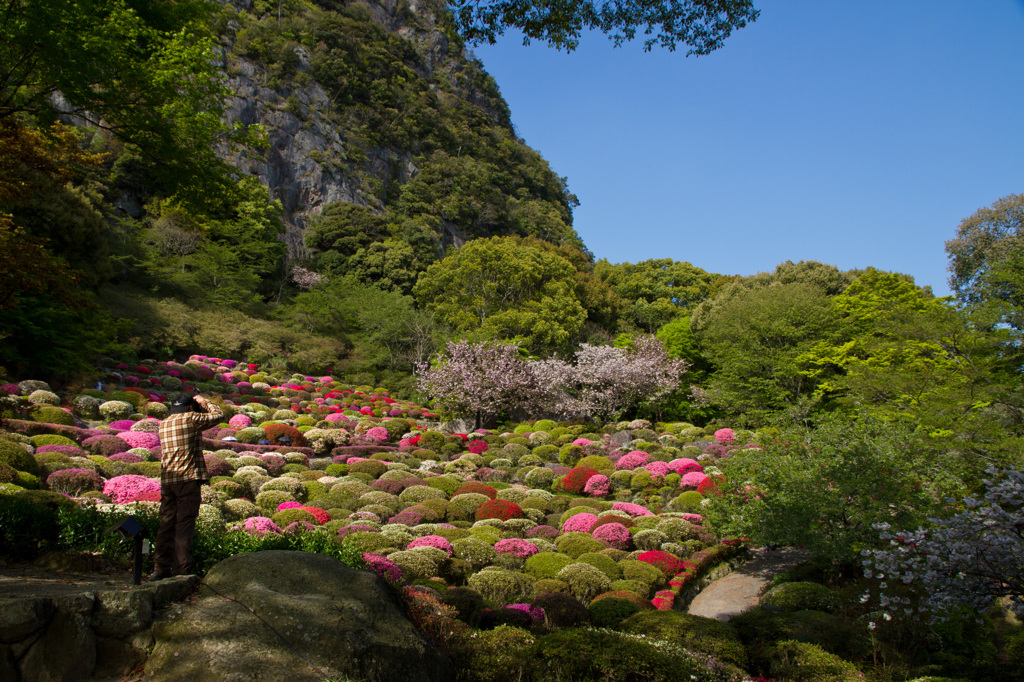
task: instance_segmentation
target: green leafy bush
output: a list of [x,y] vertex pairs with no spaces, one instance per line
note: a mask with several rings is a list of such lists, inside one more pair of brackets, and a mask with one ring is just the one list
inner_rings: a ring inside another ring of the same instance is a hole
[[774,677],[794,682],[862,682],[864,678],[855,665],[840,658],[813,644],[791,640],[778,642],[770,651],[770,674]]
[[626,632],[644,635],[656,639],[672,642],[688,650],[706,653],[721,661],[745,668],[747,664],[747,655],[742,642],[734,629],[726,622],[672,610],[670,611],[646,611],[630,617],[622,623],[621,629]]
[[533,595],[533,580],[524,573],[488,566],[469,577],[468,586],[479,593],[490,607],[498,608],[510,603],[520,603],[528,601]]
[[588,608],[592,623],[599,627],[618,629],[621,623],[626,619],[640,611],[640,607],[630,600],[617,597],[611,597],[593,601]]
[[823,585],[811,582],[791,582],[775,586],[762,595],[759,603],[763,606],[768,606],[790,611],[812,610],[833,613],[840,608],[840,600],[837,594]]

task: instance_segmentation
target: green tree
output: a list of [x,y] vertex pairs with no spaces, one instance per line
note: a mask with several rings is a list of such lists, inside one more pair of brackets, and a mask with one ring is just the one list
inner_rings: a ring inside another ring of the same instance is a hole
[[603,258],[594,266],[594,276],[612,287],[617,294],[626,302],[628,315],[637,328],[652,333],[666,324],[675,317],[692,308],[714,294],[719,277],[689,263],[674,261],[668,258],[647,260],[634,264],[628,263],[612,264]]
[[213,58],[213,42],[206,25],[215,5],[201,0],[142,2],[119,0],[51,1],[9,0],[0,14],[0,120],[26,113],[51,120],[56,101],[62,115],[76,117],[91,127],[103,129],[155,160],[154,171],[174,194],[200,205],[229,184],[230,168],[216,156],[217,142],[255,143],[257,130],[229,129],[220,119],[226,87]]
[[818,394],[828,394],[848,410],[861,410],[886,423],[900,422],[917,430],[932,449],[948,453],[950,466],[980,474],[987,463],[1011,463],[1016,461],[1022,422],[1015,332],[995,324],[999,319],[986,315],[987,310],[971,311],[957,308],[949,298],[935,298],[927,288],[917,287],[910,276],[868,268],[841,294],[831,300],[835,330],[799,359],[818,382]]
[[802,356],[829,332],[833,324],[830,299],[823,290],[811,284],[793,282],[749,289],[738,282],[728,285],[703,315],[691,317],[690,323],[704,355],[715,367],[707,390],[712,401],[754,425],[763,425],[785,413],[790,419],[804,420],[816,404],[815,390],[819,379],[808,373]]
[[502,339],[518,338],[534,352],[564,348],[579,330],[587,315],[575,294],[575,268],[564,259],[510,238],[477,239],[453,251],[443,260],[430,266],[420,278],[414,290],[418,302],[440,322],[459,331]]
[[310,224],[305,233],[305,243],[312,253],[312,265],[315,269],[324,273],[343,273],[347,271],[349,258],[375,241],[382,240],[388,236],[386,221],[366,207],[346,202],[335,202],[324,207],[320,215]]
[[960,302],[969,305],[997,304],[1005,321],[1018,330],[1024,329],[1024,299],[1024,211],[1024,194],[1003,196],[991,206],[980,209],[959,224],[955,238],[946,242],[945,247],[950,260],[950,284]]
[[750,537],[757,544],[804,545],[817,556],[839,563],[854,560],[860,551],[880,545],[874,524],[887,523],[898,528],[912,527],[937,509],[937,500],[959,489],[960,482],[926,454],[920,443],[906,428],[865,419],[827,419],[814,429],[797,429],[783,432],[757,449],[745,449],[720,463],[725,478],[702,511],[719,535]]
[[621,2],[581,2],[549,3],[526,0],[498,0],[482,1],[456,0],[449,4],[458,29],[468,40],[494,42],[508,27],[523,31],[525,43],[533,39],[544,41],[553,47],[570,51],[576,48],[583,30],[599,30],[609,35],[616,45],[635,38],[639,29],[644,36],[644,46],[647,51],[656,44],[674,51],[679,44],[689,47],[687,54],[704,55],[719,48],[732,31],[756,20],[759,14],[750,0],[684,0],[680,2],[653,2],[645,0],[625,0]]

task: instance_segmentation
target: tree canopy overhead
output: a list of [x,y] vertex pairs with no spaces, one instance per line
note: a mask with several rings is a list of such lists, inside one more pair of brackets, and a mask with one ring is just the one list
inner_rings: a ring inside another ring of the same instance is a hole
[[532,40],[541,40],[556,48],[571,51],[577,47],[581,33],[585,30],[599,30],[609,35],[616,45],[635,39],[639,31],[644,37],[644,49],[649,51],[656,44],[673,52],[679,44],[688,47],[687,55],[705,55],[719,48],[732,31],[756,20],[759,14],[750,0],[605,0],[578,2],[550,2],[534,0],[455,0],[449,4],[459,32],[470,41],[493,43],[508,27],[523,31],[525,45]]

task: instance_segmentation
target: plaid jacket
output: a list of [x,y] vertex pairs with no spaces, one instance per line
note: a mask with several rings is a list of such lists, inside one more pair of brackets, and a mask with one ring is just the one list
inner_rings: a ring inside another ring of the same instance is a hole
[[181,483],[194,480],[207,481],[209,478],[202,452],[202,431],[219,422],[223,416],[222,409],[199,395],[194,398],[207,413],[191,412],[170,415],[160,423],[159,436],[161,447],[161,484]]

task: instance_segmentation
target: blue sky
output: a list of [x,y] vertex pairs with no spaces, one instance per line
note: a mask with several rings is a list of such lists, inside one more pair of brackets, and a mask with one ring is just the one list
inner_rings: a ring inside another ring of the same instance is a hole
[[601,33],[584,36],[577,51],[566,55],[536,42],[524,48],[518,35],[508,33],[495,45],[472,48],[499,85],[520,136],[544,156],[582,202],[575,212],[575,227],[595,257],[623,263],[670,256],[717,273],[746,275],[769,270],[785,260],[814,259],[846,269],[871,266],[910,274],[939,294],[948,294],[945,241],[953,237],[959,221],[1006,194],[1024,192],[1024,0],[754,0],[762,17],[729,38],[718,52],[699,58],[657,49],[645,54],[637,41],[616,49]]

